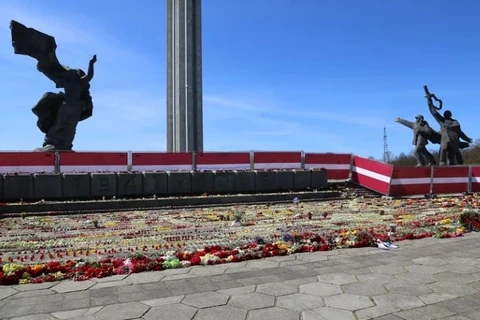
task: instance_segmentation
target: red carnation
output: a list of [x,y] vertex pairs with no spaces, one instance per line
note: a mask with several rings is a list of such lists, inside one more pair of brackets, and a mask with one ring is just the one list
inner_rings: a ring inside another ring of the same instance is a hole
[[192,265],[199,265],[201,261],[200,257],[196,255],[194,257],[193,255],[190,259],[191,266]]

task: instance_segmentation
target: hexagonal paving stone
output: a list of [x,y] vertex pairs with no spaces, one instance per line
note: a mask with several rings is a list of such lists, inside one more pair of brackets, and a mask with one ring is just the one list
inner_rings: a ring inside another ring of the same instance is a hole
[[106,282],[120,281],[124,279],[130,275],[128,274],[119,274],[115,275],[103,278],[93,278],[90,280],[101,283]]
[[282,309],[277,307],[270,308],[250,311],[248,316],[248,320],[299,320],[299,313],[295,311],[291,310]]
[[127,302],[129,303],[115,304],[106,306],[98,312],[96,313],[96,317],[106,319],[129,319],[138,318],[142,316],[149,308],[149,307],[143,304],[135,302]]
[[322,297],[329,296],[342,293],[340,286],[331,284],[324,283],[318,282],[320,283],[312,283],[308,284],[300,285],[300,292],[316,296],[320,296]]
[[47,314],[37,314],[35,315],[25,316],[13,318],[10,318],[10,320],[56,320],[55,318]]
[[440,307],[432,305],[422,307],[411,310],[406,310],[394,314],[403,319],[444,319],[450,316],[456,315],[455,313],[445,308]]
[[333,320],[331,319],[340,320],[355,320],[353,313],[349,311],[325,307],[326,308],[321,308],[313,310],[302,312],[302,320]]
[[378,318],[393,313],[401,311],[399,308],[386,306],[375,306],[373,307],[355,311],[358,320],[378,319],[376,318]]
[[406,273],[407,271],[404,267],[393,264],[388,264],[390,265],[373,266],[369,268],[373,273],[391,275]]
[[125,279],[126,282],[134,284],[139,284],[146,283],[157,282],[164,278],[166,276],[161,272],[157,272],[151,271],[149,272],[133,273],[129,275]]
[[422,258],[413,259],[412,262],[416,264],[422,265],[426,265],[437,266],[444,265],[448,263],[444,260],[439,258],[431,257],[420,257]]
[[84,318],[94,315],[103,308],[103,306],[99,306],[97,307],[86,308],[80,309],[76,309],[74,310],[55,312],[51,314],[56,318],[61,319]]
[[397,294],[391,293],[373,297],[373,299],[378,306],[387,306],[396,307],[405,310],[423,306],[424,304],[419,298],[412,296]]
[[443,301],[453,299],[459,297],[455,295],[453,295],[442,293],[433,293],[429,294],[417,297],[423,302],[426,304],[432,304]]
[[392,275],[387,275],[375,273],[372,273],[368,274],[360,274],[356,276],[359,281],[365,281],[374,282],[382,285],[396,281],[396,278]]
[[349,274],[341,273],[330,273],[332,274],[327,274],[318,276],[319,281],[328,283],[340,285],[345,284],[356,282],[358,282],[357,278],[354,276]]
[[181,304],[170,304],[151,308],[143,317],[144,319],[149,320],[167,319],[184,320],[191,320],[197,311],[197,309],[192,307]]
[[353,275],[368,274],[372,273],[371,272],[371,270],[367,267],[360,267],[362,268],[348,270],[344,270],[345,273]]
[[290,283],[280,282],[275,282],[273,283],[261,284],[257,286],[256,292],[270,295],[275,296],[280,296],[295,293],[299,292],[298,291],[298,285]]
[[407,272],[409,273],[400,274],[395,276],[398,280],[406,282],[412,282],[418,284],[425,284],[434,282],[439,281],[433,275],[421,273],[413,272]]
[[433,274],[443,272],[444,270],[434,266],[420,265],[412,265],[410,266],[405,266],[404,268],[410,272],[414,272],[428,274]]
[[251,293],[255,291],[255,286],[253,285],[249,286],[246,286],[233,288],[218,290],[219,293],[221,293],[229,295],[235,295],[247,293]]
[[4,287],[6,288],[1,288],[0,293],[0,300],[1,300],[10,296],[14,295],[18,293],[18,291],[8,287]]
[[252,260],[247,262],[246,266],[247,268],[258,269],[263,269],[274,268],[279,267],[280,262],[270,261],[265,259],[262,259],[258,260]]
[[204,308],[217,306],[224,305],[227,303],[229,296],[227,295],[215,292],[207,293],[200,293],[187,295],[181,302],[184,304],[198,308]]
[[326,305],[335,308],[343,309],[352,311],[366,308],[374,306],[368,297],[364,296],[345,294],[327,297],[326,296],[325,301]]
[[467,285],[450,281],[440,281],[435,283],[429,284],[427,284],[427,286],[436,292],[443,293],[460,296],[464,295],[473,294],[477,292],[475,289]]
[[457,264],[465,266],[470,265],[476,265],[478,264],[478,260],[471,258],[464,258],[457,256],[451,255],[453,256],[445,257],[444,260],[452,264]]
[[295,254],[295,255],[280,256],[270,257],[267,259],[270,261],[280,262],[296,260],[298,255]]
[[306,253],[298,254],[297,256],[297,260],[308,262],[313,262],[324,261],[328,260],[328,257],[322,252],[316,252],[314,253]]
[[208,320],[217,319],[240,320],[244,320],[247,314],[247,311],[233,306],[226,305],[224,306],[219,306],[211,308],[206,309],[202,309],[198,311],[193,320]]
[[440,272],[442,273],[437,273],[433,276],[440,281],[444,281],[467,284],[467,283],[471,283],[477,281],[477,278],[473,276],[470,274],[465,274],[453,272]]
[[223,265],[217,265],[215,266],[210,266],[206,267],[202,266],[203,267],[193,268],[189,273],[189,274],[199,276],[206,276],[221,275],[225,273],[225,268],[223,268]]
[[478,268],[476,266],[472,266],[467,264],[447,264],[449,265],[444,265],[440,267],[445,271],[448,271],[458,273],[465,273],[470,274],[478,272]]
[[29,284],[24,284],[13,286],[12,288],[19,291],[25,291],[36,290],[47,289],[57,284],[58,283],[52,282],[43,282],[45,283]]
[[363,282],[359,282],[342,285],[343,290],[344,289],[345,293],[349,294],[369,296],[373,296],[382,294],[387,293],[387,291],[384,286],[381,285],[374,282],[366,281],[361,281]]
[[39,290],[33,290],[20,292],[16,294],[13,298],[17,299],[20,298],[27,298],[40,296],[44,296],[56,294],[57,293],[52,290],[48,289],[43,289]]
[[274,302],[275,300],[273,296],[266,295],[257,293],[246,293],[248,294],[232,295],[227,305],[230,305],[247,310],[250,310],[270,307],[274,306]]
[[430,288],[423,284],[417,284],[410,282],[394,282],[396,283],[392,283],[385,285],[385,286],[389,292],[394,293],[408,295],[417,296],[424,295],[434,292]]
[[140,301],[142,303],[153,307],[165,305],[170,304],[180,303],[183,300],[184,296],[182,295],[180,296],[173,296],[162,298],[152,299]]
[[276,306],[283,308],[288,309],[299,311],[304,311],[319,308],[324,306],[323,301],[324,300],[320,297],[299,293],[288,295],[278,297],[276,302]]
[[67,281],[63,281],[51,288],[51,290],[61,293],[78,291],[82,291],[87,289],[98,283],[90,280],[82,281],[75,281],[65,280]]

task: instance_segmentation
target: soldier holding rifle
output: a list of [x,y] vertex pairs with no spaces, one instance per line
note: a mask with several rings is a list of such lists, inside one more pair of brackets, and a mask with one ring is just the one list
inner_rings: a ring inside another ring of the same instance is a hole
[[[463,158],[460,151],[461,143],[460,138],[471,144],[473,140],[467,136],[461,129],[460,123],[457,120],[453,119],[451,111],[447,110],[441,116],[438,111],[442,109],[443,104],[442,100],[438,99],[434,94],[429,93],[427,86],[424,86],[424,88],[428,104],[429,110],[432,115],[439,124],[441,128],[441,137],[440,144],[441,146],[439,164],[442,166],[447,165],[447,157],[450,165],[456,164],[463,165]],[[434,106],[433,100],[439,101],[439,107]]]
[[416,122],[411,122],[398,117],[395,118],[395,122],[397,122],[413,130],[413,145],[415,145],[415,149],[414,154],[417,160],[417,166],[434,165],[436,164],[434,157],[432,155],[426,148],[429,139],[435,132],[424,119],[423,115],[416,115]]

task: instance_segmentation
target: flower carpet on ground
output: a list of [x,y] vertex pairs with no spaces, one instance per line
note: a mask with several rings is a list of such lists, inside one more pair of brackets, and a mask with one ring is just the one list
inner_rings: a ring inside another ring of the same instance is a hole
[[[362,198],[306,203],[295,201],[291,204],[273,205],[255,205],[228,207],[124,212],[120,213],[54,216],[34,216],[8,217],[0,220],[0,284],[37,283],[66,279],[81,280],[112,275],[182,267],[235,262],[271,256],[345,248],[376,246],[376,240],[391,241],[429,237],[457,237],[470,230],[478,230],[478,219],[474,209],[480,206],[480,200],[474,196],[459,198],[447,198],[428,200],[391,200],[376,198]],[[466,218],[461,216],[466,209],[471,214]]]

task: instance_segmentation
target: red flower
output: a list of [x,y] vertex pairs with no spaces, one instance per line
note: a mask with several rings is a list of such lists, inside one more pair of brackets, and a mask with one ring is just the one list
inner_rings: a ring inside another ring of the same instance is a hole
[[20,277],[17,273],[14,273],[10,274],[5,276],[5,274],[3,278],[2,284],[7,285],[14,285],[19,283],[19,279]]
[[196,256],[191,257],[190,260],[191,265],[199,265],[201,261],[200,257],[196,255]]
[[149,262],[148,268],[149,270],[158,271],[163,270],[162,262],[160,262],[156,260]]
[[321,245],[318,249],[318,251],[328,251],[330,249],[328,244],[325,244]]

